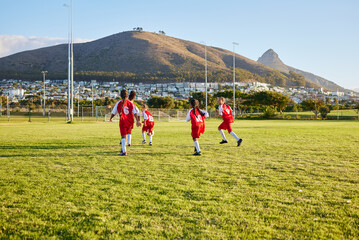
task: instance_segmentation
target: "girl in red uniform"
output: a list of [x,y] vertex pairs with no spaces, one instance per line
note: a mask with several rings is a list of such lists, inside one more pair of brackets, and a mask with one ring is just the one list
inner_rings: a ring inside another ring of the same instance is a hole
[[[125,156],[127,155],[126,150],[126,135],[130,133],[131,133],[132,127],[133,127],[134,117],[137,112],[133,105],[133,103],[127,99],[128,97],[128,91],[126,90],[122,90],[121,92],[121,96],[122,100],[118,101],[115,106],[113,110],[110,119],[111,123],[113,118],[117,113],[118,113],[120,117],[119,122],[120,131],[121,135],[121,146],[122,144],[121,156]],[[137,126],[140,126],[140,124],[137,120]]]
[[223,131],[223,130],[227,130],[231,136],[232,136],[236,139],[237,143],[237,146],[240,146],[242,142],[242,139],[238,138],[236,134],[232,131],[231,123],[235,122],[233,120],[232,110],[229,105],[225,104],[225,100],[223,97],[219,97],[218,100],[219,107],[218,110],[218,114],[222,116],[223,122],[219,125],[218,129],[223,139],[220,143],[221,144],[228,143],[228,142]]
[[153,131],[154,125],[154,120],[152,115],[148,110],[148,106],[145,104],[143,104],[142,107],[142,115],[144,120],[143,122],[142,133],[143,139],[142,144],[145,144],[146,142],[146,132],[149,137],[149,146],[152,146],[152,137],[154,134],[154,129]]
[[[140,112],[136,105],[135,105],[134,101],[136,96],[136,92],[135,91],[131,91],[129,97],[129,102],[130,100],[133,104],[133,105],[137,112],[138,113],[134,115],[134,119],[136,119],[136,122],[139,123],[140,123]],[[132,135],[130,132],[127,136],[128,141],[126,142],[128,142],[128,146],[131,146]],[[134,122],[132,122],[132,130],[133,128]],[[138,124],[137,127],[139,127]]]
[[198,140],[201,134],[204,133],[205,129],[205,123],[204,119],[208,117],[209,116],[207,112],[203,110],[199,109],[199,104],[198,100],[194,99],[190,99],[190,105],[191,109],[189,111],[187,115],[186,122],[191,121],[192,132],[192,136],[194,143],[195,147],[195,151],[194,155],[201,155],[201,153]]

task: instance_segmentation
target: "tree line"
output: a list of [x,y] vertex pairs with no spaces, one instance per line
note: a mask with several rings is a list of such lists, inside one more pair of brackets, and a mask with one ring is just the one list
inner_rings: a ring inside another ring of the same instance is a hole
[[[330,99],[313,99],[311,98],[303,101],[299,104],[294,103],[289,97],[281,93],[272,91],[265,91],[245,93],[239,91],[235,91],[236,102],[235,103],[237,111],[250,113],[257,112],[263,112],[263,117],[268,118],[275,117],[277,113],[281,114],[284,112],[292,112],[313,111],[316,116],[321,116],[322,118],[326,118],[328,113],[333,110],[342,109],[357,109],[359,112],[359,102],[342,101],[339,103],[337,99],[334,99],[334,104],[330,104]],[[152,96],[151,98],[146,101],[140,101],[136,100],[135,102],[138,107],[145,103],[151,108],[174,109],[188,109],[189,105],[188,100],[185,99],[177,100],[171,97]],[[214,110],[218,107],[217,100],[218,97],[223,97],[227,99],[227,103],[231,106],[233,105],[233,90],[226,90],[212,94],[208,93],[207,98],[207,105],[209,110]],[[42,105],[42,97],[38,95],[31,95],[26,97],[26,98],[15,103],[11,101],[10,105],[12,108],[17,107],[28,107],[33,109]],[[121,98],[112,98],[107,97],[94,100],[94,106],[113,106]],[[46,99],[46,106],[53,108],[60,107],[66,108],[67,104],[67,100]],[[202,109],[205,108],[205,92],[192,92],[190,97],[198,100]],[[91,100],[80,100],[78,105],[85,106],[93,105]],[[5,96],[1,96],[0,101],[3,111],[7,103]],[[77,99],[74,99],[75,106],[77,106]]]

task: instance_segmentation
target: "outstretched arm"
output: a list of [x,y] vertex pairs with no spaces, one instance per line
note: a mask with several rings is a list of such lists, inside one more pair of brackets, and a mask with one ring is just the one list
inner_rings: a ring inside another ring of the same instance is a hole
[[112,122],[112,120],[115,115],[113,114],[112,113],[109,121]]

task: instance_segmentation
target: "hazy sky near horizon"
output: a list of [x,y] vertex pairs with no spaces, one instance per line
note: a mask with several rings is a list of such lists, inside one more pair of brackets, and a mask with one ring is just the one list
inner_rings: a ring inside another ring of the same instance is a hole
[[[78,41],[93,40],[140,26],[146,31],[165,31],[167,35],[196,42],[204,41],[209,45],[232,50],[232,41],[239,42],[236,52],[251,59],[256,60],[267,50],[271,48],[275,50],[284,63],[299,69],[310,72],[335,82],[344,87],[349,88],[359,87],[359,0],[254,0],[250,1],[238,0],[150,0],[73,0],[73,19],[74,37]],[[63,7],[64,3],[69,4],[69,0],[2,0],[0,11],[0,57],[21,51],[66,42],[68,31],[68,8]]]

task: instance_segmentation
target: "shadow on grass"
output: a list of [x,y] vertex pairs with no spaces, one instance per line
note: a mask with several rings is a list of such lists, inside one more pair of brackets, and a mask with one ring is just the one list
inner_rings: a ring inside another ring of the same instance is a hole
[[7,158],[22,157],[41,157],[41,155],[29,154],[2,154],[1,153],[0,158]]
[[20,145],[8,146],[0,146],[0,150],[23,150],[28,149],[35,150],[39,149],[40,150],[44,150],[63,149],[77,149],[95,147],[99,147],[97,146],[78,145],[70,145],[66,144],[60,145],[62,144],[57,144],[55,145],[28,145],[24,146]]

